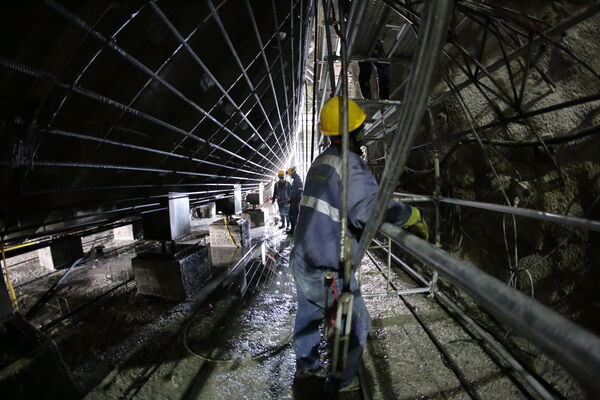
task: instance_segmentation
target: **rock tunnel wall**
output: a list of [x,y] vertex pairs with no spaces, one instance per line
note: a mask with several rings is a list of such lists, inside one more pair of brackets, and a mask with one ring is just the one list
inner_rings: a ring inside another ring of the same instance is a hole
[[[479,83],[470,85],[434,108],[434,128],[429,117],[424,120],[424,129],[416,143],[426,143],[438,138],[438,143],[412,152],[399,188],[415,193],[432,194],[434,189],[433,150],[437,151],[441,160],[442,196],[522,207],[599,220],[600,216],[600,135],[585,133],[600,122],[600,104],[596,99],[512,122],[500,123],[487,129],[476,129],[483,144],[478,143],[472,130],[518,115],[599,94],[600,78],[596,71],[600,71],[600,18],[596,15],[551,38],[555,41],[542,40],[523,55],[489,74],[480,71]],[[600,233],[519,217],[505,216],[495,212],[442,204],[441,240],[444,248],[519,289],[597,333],[600,332],[600,294],[596,287],[600,279]],[[453,40],[471,55],[477,55],[479,60],[469,60],[457,46],[450,44],[445,48],[451,56],[461,60],[461,67],[447,60],[442,74],[431,98],[435,99],[449,89],[448,78],[455,85],[467,79],[464,68],[476,71],[478,64],[488,66],[513,49],[501,47],[496,37],[471,22],[459,30]],[[547,23],[553,25],[581,11],[584,4],[561,2],[502,3],[536,17],[541,31]],[[384,155],[380,141],[369,149],[369,160]],[[395,66],[392,80],[406,73],[405,69]],[[502,24],[498,23],[498,33],[510,37]],[[384,168],[376,162],[372,166],[379,175]],[[545,147],[539,144],[540,137],[547,143]],[[582,137],[570,138],[584,132]]]

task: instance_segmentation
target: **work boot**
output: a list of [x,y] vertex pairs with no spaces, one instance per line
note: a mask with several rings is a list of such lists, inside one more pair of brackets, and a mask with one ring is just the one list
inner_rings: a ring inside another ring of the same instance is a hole
[[296,380],[300,380],[314,378],[322,379],[325,378],[326,374],[325,370],[319,367],[314,368],[310,369],[297,368],[295,373],[294,376]]
[[348,384],[339,388],[340,393],[357,391],[360,390],[360,384],[358,376],[355,376],[352,381]]

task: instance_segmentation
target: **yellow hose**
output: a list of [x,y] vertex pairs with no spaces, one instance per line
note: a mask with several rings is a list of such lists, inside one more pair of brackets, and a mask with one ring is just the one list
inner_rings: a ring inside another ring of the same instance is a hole
[[3,255],[6,252],[21,248],[30,246],[39,242],[35,241],[34,242],[30,242],[15,246],[5,249],[0,249],[0,251]]
[[[4,248],[4,243],[3,239],[0,248],[2,254],[3,268],[5,280],[9,295],[14,311],[19,311],[18,301],[11,281],[8,267],[6,261],[5,253]],[[25,247],[25,245],[17,246],[6,250],[9,250],[18,247]]]
[[236,243],[236,242],[233,236],[230,231],[226,215],[224,218],[224,224],[227,230],[227,233],[232,242],[235,246],[237,248],[241,247]]

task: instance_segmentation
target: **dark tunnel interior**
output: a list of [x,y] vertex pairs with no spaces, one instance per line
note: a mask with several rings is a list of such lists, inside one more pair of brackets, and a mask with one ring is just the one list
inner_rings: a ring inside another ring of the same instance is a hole
[[[596,0],[425,0],[7,0],[0,4],[0,240],[3,277],[0,281],[0,390],[6,398],[277,399],[589,399],[600,397],[600,290],[600,2]],[[300,260],[320,273],[316,287],[325,292],[325,306],[309,299],[318,309],[321,343],[313,352],[323,365],[303,376],[297,329],[303,314]],[[369,316],[355,381],[343,383],[348,359],[358,340],[356,314],[364,301]],[[332,252],[339,262],[334,268],[308,260],[307,254],[322,246],[322,261]],[[335,133],[327,132],[326,107],[335,98]],[[399,202],[409,214],[394,220],[388,207]],[[311,192],[316,188],[341,199],[338,205]],[[288,201],[276,181],[281,177],[292,186]],[[334,229],[338,233],[321,242],[304,234],[315,231],[319,239]],[[355,323],[345,337],[341,321]],[[326,179],[321,172],[325,166],[335,172]],[[321,224],[326,214],[336,229]],[[353,278],[361,289],[349,290]]]

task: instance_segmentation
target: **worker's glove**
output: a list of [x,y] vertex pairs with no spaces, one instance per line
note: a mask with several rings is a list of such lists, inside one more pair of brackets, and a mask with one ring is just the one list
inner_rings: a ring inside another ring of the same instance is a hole
[[425,221],[422,217],[421,213],[418,208],[411,206],[411,214],[409,218],[402,227],[411,233],[427,241],[429,238],[429,234],[428,227]]

